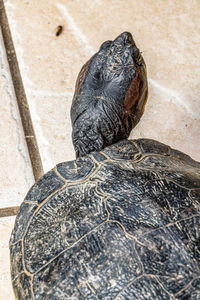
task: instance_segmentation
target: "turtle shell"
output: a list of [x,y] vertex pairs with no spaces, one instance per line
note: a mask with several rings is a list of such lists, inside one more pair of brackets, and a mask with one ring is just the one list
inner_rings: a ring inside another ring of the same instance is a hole
[[12,283],[17,299],[117,299],[121,300],[130,299],[200,299],[200,266],[199,262],[200,254],[200,163],[196,162],[186,155],[154,140],[143,139],[129,141],[123,140],[99,152],[95,152],[74,161],[61,163],[42,177],[30,190],[21,206],[10,241]]

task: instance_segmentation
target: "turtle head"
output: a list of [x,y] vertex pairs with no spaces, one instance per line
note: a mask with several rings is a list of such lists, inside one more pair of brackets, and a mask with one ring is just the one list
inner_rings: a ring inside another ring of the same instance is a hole
[[145,64],[143,58],[130,33],[124,32],[113,41],[107,41],[102,44],[99,50],[82,68],[77,79],[72,105],[71,112],[72,125],[73,129],[72,136],[73,142],[77,156],[82,156],[94,151],[98,151],[122,139],[128,138],[131,130],[138,122],[143,113],[148,93],[146,70]]

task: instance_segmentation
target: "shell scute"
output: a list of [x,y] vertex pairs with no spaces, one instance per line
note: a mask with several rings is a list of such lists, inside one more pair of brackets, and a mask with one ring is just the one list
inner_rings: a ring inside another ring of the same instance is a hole
[[145,274],[151,274],[157,276],[159,280],[165,288],[169,293],[175,294],[181,290],[185,286],[195,277],[199,275],[199,267],[196,261],[193,256],[192,252],[187,249],[184,242],[185,236],[183,232],[175,225],[156,230],[146,234],[140,238],[138,243],[136,243],[136,248],[143,264]]
[[13,287],[16,299],[20,299],[27,300],[34,299],[32,294],[30,278],[27,274],[23,272],[24,273],[19,274],[19,275],[13,282]]
[[117,300],[122,300],[131,299],[140,300],[142,294],[143,300],[150,300],[154,299],[159,300],[171,300],[173,299],[170,295],[163,287],[159,285],[157,278],[152,276],[145,275],[135,280],[132,280],[127,287],[123,289],[123,290],[118,297]]
[[112,220],[116,220],[120,222],[128,233],[134,237],[138,237],[143,234],[165,225],[170,224],[171,220],[163,211],[159,204],[153,203],[149,201],[148,194],[143,193],[135,195],[135,191],[130,189],[128,190],[119,192],[112,197],[112,196],[107,199],[107,209],[109,213],[109,218]]
[[145,154],[145,153],[149,153],[163,155],[169,155],[170,153],[171,148],[168,146],[162,143],[152,139],[136,139],[131,141],[140,148],[142,153]]
[[19,242],[15,244],[10,247],[11,259],[11,277],[13,281],[21,272],[22,274],[23,269],[23,265],[22,250],[22,241],[19,241]]
[[110,146],[106,148],[102,151],[101,152],[107,155],[110,159],[115,160],[124,160],[122,159],[131,160],[135,160],[135,156],[136,158],[138,153],[138,149],[131,141],[123,140],[121,141],[120,141],[116,144]]
[[[100,299],[114,299],[124,285],[128,284],[131,279],[135,278],[141,274],[141,266],[134,249],[133,242],[132,240],[126,237],[120,225],[110,222],[106,222],[88,234],[71,248],[63,253],[52,262],[52,264],[47,266],[36,274],[34,279],[33,288],[36,294],[44,295],[51,300],[51,297],[56,296],[59,290],[62,290],[64,295],[68,295],[65,299],[78,299],[93,299],[91,291]],[[40,282],[44,282],[45,286],[41,287]],[[53,285],[56,281],[56,286]]]
[[55,172],[54,170],[51,170],[48,172],[37,181],[29,191],[26,196],[25,199],[25,201],[31,201],[36,202],[39,204],[49,196],[50,196],[52,192],[53,192],[57,189],[63,186],[65,183]]
[[190,164],[186,163],[187,162],[177,160],[177,158],[172,156],[161,156],[150,154],[148,156],[144,156],[138,163],[138,167],[146,169],[158,174],[161,178],[171,180],[187,189],[200,188],[200,169],[195,167]]
[[86,180],[95,169],[97,165],[92,160],[90,157],[81,157],[76,160],[68,162],[64,162],[59,164],[56,166],[57,170],[59,173],[63,178],[65,180],[68,182],[75,182],[81,180]]
[[91,181],[98,181],[98,188],[97,186],[99,192],[111,195],[116,192],[122,190],[126,190],[132,188],[136,189],[136,194],[141,188],[143,191],[143,182],[146,181],[156,179],[158,178],[157,175],[147,170],[141,170],[134,164],[130,161],[117,161],[112,161],[105,162],[93,176],[92,175]]
[[96,226],[97,226],[107,218],[107,214],[104,205],[102,197],[96,194],[94,184],[86,183],[79,186],[72,186],[64,188],[48,199],[48,202],[44,203],[33,217],[24,239],[25,262],[27,270],[32,273],[36,272],[36,271],[61,252],[69,247]]
[[173,222],[188,217],[192,216],[192,215],[200,213],[200,207],[193,201],[189,198],[188,190],[172,182],[165,179],[161,180],[147,182],[145,186],[147,190],[147,195],[150,201],[157,204],[163,210],[164,214],[168,216]]
[[31,188],[28,192],[24,200],[20,207],[19,212],[17,216],[15,221],[15,225],[11,235],[10,244],[17,242],[19,239],[23,238],[23,237],[28,225],[31,218],[38,206],[43,201],[57,189],[58,189],[64,185],[66,183],[53,171],[55,170],[52,170],[48,172],[37,181]]
[[15,220],[15,225],[11,235],[10,241],[10,245],[11,245],[23,238],[25,231],[31,219],[31,217],[36,209],[37,209],[38,205],[34,203],[33,204],[29,203],[23,202],[20,207],[18,214]]
[[193,167],[197,168],[198,169],[195,169],[199,171],[200,167],[200,162],[198,162],[194,160],[188,155],[180,151],[175,149],[171,149],[171,156],[174,156],[175,157],[184,163]]

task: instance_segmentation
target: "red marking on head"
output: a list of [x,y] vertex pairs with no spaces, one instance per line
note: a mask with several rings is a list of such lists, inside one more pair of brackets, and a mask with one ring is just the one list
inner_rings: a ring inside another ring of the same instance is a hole
[[138,67],[137,69],[135,78],[132,81],[126,94],[125,99],[125,108],[127,116],[129,116],[131,114],[131,110],[137,103],[139,99],[140,94],[139,91],[141,78],[140,77],[140,68]]
[[87,72],[88,68],[89,65],[94,56],[94,55],[86,62],[88,63],[84,64],[80,72],[79,73],[76,83],[75,89],[75,93],[73,99],[72,98],[72,103],[74,102],[76,98],[79,93],[79,91],[84,80],[86,72]]

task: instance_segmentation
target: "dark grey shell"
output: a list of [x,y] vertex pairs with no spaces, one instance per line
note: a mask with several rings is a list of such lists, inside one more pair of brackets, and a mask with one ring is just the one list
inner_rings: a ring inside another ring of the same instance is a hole
[[161,300],[176,299],[200,299],[200,190],[200,164],[184,154],[156,141],[144,139],[129,141],[123,140],[99,152],[94,152],[75,161],[61,163],[41,178],[30,190],[21,206],[12,235],[10,243],[12,280],[15,293],[17,299],[106,299],[157,299]]

